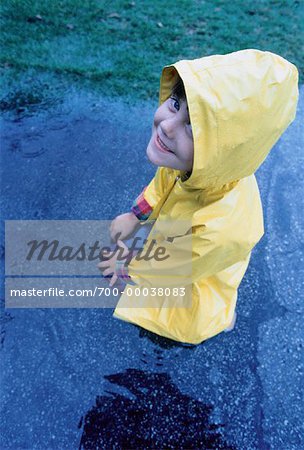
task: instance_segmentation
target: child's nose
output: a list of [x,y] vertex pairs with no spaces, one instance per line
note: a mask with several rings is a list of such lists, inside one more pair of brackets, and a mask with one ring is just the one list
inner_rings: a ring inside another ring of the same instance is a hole
[[171,119],[166,119],[161,122],[160,125],[163,134],[169,138],[171,138],[173,134],[175,127],[176,126],[174,118],[169,118]]

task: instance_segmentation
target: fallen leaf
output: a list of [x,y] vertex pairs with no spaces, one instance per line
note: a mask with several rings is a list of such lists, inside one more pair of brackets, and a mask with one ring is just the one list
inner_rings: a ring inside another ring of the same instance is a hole
[[108,17],[111,18],[115,18],[120,19],[121,18],[121,14],[120,16],[119,14],[114,12],[115,13],[112,13],[108,14]]

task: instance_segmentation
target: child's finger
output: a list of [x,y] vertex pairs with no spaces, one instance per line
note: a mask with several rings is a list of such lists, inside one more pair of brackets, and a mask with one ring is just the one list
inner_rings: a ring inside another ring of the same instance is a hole
[[109,284],[110,287],[112,287],[116,282],[118,278],[116,274],[114,273]]
[[103,274],[104,276],[108,275],[114,272],[113,271],[111,268],[109,268],[105,270],[104,269]]
[[99,268],[108,267],[109,265],[108,261],[103,261],[97,264],[98,269]]
[[124,249],[123,254],[123,256],[125,256],[129,253],[129,249],[123,241],[119,240],[118,239],[117,244]]
[[125,243],[121,240],[118,240],[118,244],[122,247],[126,249],[128,249],[128,248]]

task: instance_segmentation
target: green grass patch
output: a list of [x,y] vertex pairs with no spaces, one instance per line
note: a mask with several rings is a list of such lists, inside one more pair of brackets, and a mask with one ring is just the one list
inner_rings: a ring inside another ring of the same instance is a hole
[[222,54],[246,48],[255,48],[272,51],[281,55],[297,65],[303,82],[304,64],[303,31],[304,9],[302,0],[261,0],[254,2],[250,0],[189,0],[147,0],[127,1],[117,0],[109,1],[87,0],[1,0],[1,76],[4,101],[14,103],[12,91],[30,89],[41,93],[32,97],[38,101],[51,93],[66,89],[72,83],[82,87],[96,90],[102,94],[114,96],[123,95],[129,97],[146,99],[157,96],[161,68],[180,59],[189,59],[217,53]]

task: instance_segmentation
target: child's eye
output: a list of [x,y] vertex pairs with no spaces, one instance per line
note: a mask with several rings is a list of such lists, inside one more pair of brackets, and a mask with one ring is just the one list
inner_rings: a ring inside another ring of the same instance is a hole
[[172,103],[174,108],[178,111],[179,111],[180,107],[180,105],[179,100],[175,97],[171,97],[169,98],[173,101]]

